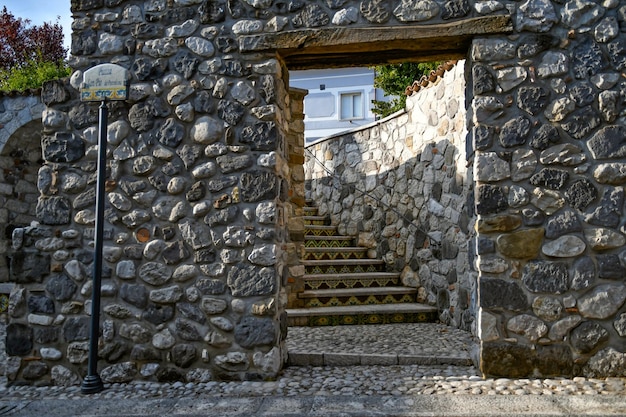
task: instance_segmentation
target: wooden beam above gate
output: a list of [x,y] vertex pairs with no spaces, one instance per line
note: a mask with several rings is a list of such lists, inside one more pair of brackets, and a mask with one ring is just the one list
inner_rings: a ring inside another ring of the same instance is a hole
[[508,33],[514,29],[509,15],[498,15],[472,18],[440,24],[373,27],[343,27],[306,29],[283,32],[258,34],[239,37],[240,52],[277,51],[290,69],[305,69],[372,65],[379,64],[412,61],[431,61],[447,59],[465,58],[473,38],[477,36]]

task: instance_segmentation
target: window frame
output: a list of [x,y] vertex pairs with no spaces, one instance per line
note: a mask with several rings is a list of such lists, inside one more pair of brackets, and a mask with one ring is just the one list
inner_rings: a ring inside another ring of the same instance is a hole
[[[338,111],[339,120],[344,121],[357,120],[361,120],[365,119],[364,92],[360,90],[354,90],[348,91],[339,92],[338,99],[339,97],[339,113]],[[344,117],[344,97],[351,97],[351,106],[350,111],[351,116],[347,117]],[[360,103],[359,115],[355,115],[355,111],[354,100],[355,97],[359,97]]]

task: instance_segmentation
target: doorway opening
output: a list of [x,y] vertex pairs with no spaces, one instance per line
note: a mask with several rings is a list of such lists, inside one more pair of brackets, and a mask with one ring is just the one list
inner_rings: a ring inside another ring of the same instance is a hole
[[[306,204],[301,211],[305,232],[300,251],[301,276],[290,276],[288,315],[291,328],[287,340],[290,365],[404,365],[430,363],[471,365],[473,306],[476,276],[468,261],[473,219],[468,206],[473,181],[467,146],[466,85],[465,62],[452,53],[431,73],[406,86],[407,103],[405,108],[389,116],[323,137],[304,131],[304,169]],[[308,70],[293,77],[304,82],[290,84],[308,90],[309,96],[304,97],[303,120],[306,127],[323,133],[324,121],[334,129],[347,120],[354,120],[355,106],[362,106],[361,117],[372,111],[371,101],[381,97],[372,84],[368,86],[338,85],[337,80],[347,80],[351,70],[357,80],[362,68],[344,67]],[[420,61],[425,58],[412,54],[403,59]]]

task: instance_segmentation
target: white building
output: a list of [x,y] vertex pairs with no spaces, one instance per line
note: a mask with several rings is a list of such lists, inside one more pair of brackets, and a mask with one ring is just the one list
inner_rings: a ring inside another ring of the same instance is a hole
[[290,71],[290,86],[308,90],[308,94],[304,100],[304,107],[305,139],[307,144],[318,139],[356,128],[370,123],[376,120],[376,115],[370,111],[373,107],[372,100],[384,100],[382,90],[373,88],[375,71],[370,68],[337,68],[329,69]]

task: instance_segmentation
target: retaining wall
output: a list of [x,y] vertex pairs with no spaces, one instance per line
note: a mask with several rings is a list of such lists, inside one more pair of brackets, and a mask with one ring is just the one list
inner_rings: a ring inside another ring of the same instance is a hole
[[307,198],[318,206],[320,214],[329,215],[332,224],[338,225],[341,234],[358,236],[358,244],[370,248],[370,256],[384,259],[389,270],[401,272],[403,285],[419,288],[418,302],[437,305],[441,322],[469,330],[473,322],[471,304],[476,292],[476,275],[471,268],[468,251],[474,221],[468,209],[468,199],[473,185],[465,148],[467,134],[465,104],[465,61],[461,61],[447,71],[416,93],[407,98],[406,110],[367,127],[321,140],[307,147],[305,167]]

